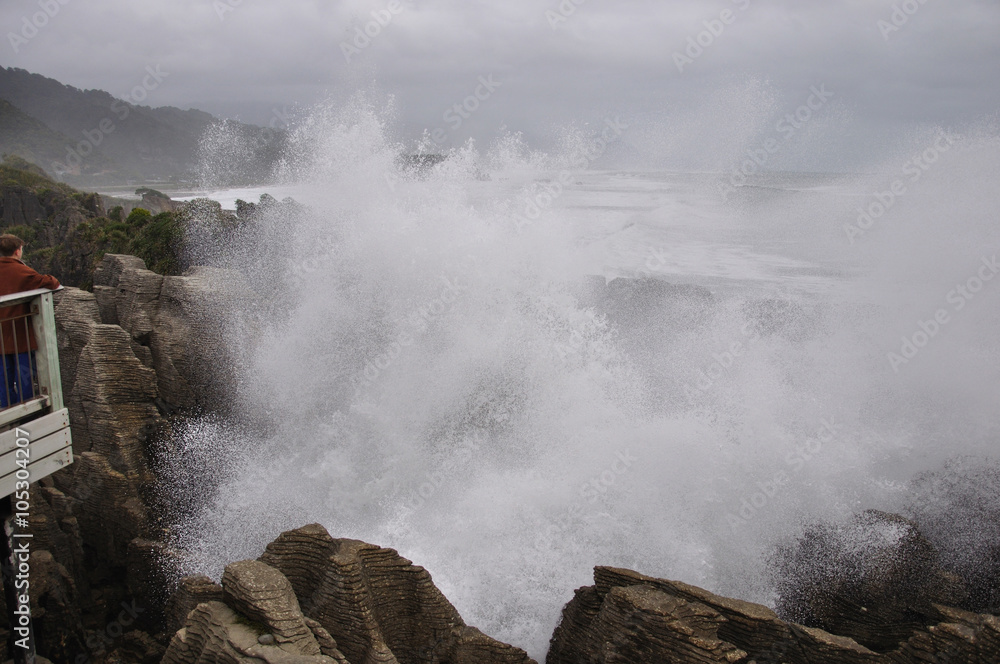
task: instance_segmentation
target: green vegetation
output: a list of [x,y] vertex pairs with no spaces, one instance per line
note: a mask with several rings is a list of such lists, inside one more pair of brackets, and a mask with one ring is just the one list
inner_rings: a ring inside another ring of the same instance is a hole
[[14,235],[25,241],[26,245],[30,245],[34,243],[36,236],[36,230],[28,226],[23,225],[9,226],[2,231],[5,233]]
[[70,195],[74,190],[63,184],[54,182],[38,167],[15,155],[4,155],[3,161],[0,165],[0,186],[17,186],[27,188],[41,195],[50,190],[56,190],[66,195]]
[[[12,157],[0,162],[0,217],[10,225],[0,227],[0,233],[13,233],[26,242],[24,257],[26,263],[40,272],[54,275],[65,285],[89,289],[92,285],[94,269],[107,252],[139,256],[149,269],[164,275],[179,275],[190,266],[189,259],[206,266],[225,262],[217,249],[253,230],[253,220],[258,212],[280,204],[270,196],[262,196],[259,205],[240,201],[240,214],[224,210],[218,202],[207,199],[196,199],[171,211],[155,214],[141,207],[134,208],[127,214],[121,204],[106,210],[99,194],[81,192],[50,180],[42,170],[20,158]],[[155,190],[139,189],[156,195]]]
[[133,254],[143,259],[149,269],[162,274],[180,274],[182,262],[180,254],[184,238],[184,228],[175,213],[165,212],[152,217],[140,228],[138,234],[132,239],[126,252]]
[[183,271],[182,253],[184,238],[184,228],[177,214],[169,212],[153,215],[143,208],[136,208],[122,221],[122,207],[117,207],[108,212],[108,216],[98,217],[78,225],[79,238],[90,251],[90,269],[96,266],[106,253],[127,254],[138,256],[144,260],[148,269],[164,275],[177,275]]
[[[93,270],[106,253],[125,253],[142,257],[149,269],[165,275],[180,274],[183,268],[184,223],[179,213],[165,212],[154,216],[145,209],[136,208],[126,217],[121,205],[105,212],[98,194],[77,192],[66,185],[52,181],[41,169],[21,158],[7,156],[0,165],[0,216],[15,223],[0,229],[1,233],[11,233],[26,241],[24,261],[38,271],[55,275],[63,284],[90,288]],[[10,210],[4,210],[4,204],[10,205]]]

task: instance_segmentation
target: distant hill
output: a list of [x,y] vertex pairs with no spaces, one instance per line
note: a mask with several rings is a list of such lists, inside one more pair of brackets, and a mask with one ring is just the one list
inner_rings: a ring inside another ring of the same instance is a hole
[[[28,115],[5,99],[0,99],[0,154],[18,155],[35,164],[43,165],[66,159],[67,150],[73,147],[74,141],[62,133],[52,130],[42,122]],[[116,172],[121,168],[107,157],[98,149],[81,165],[83,174],[97,176],[104,172]]]
[[[185,111],[174,107],[153,108],[131,104],[99,90],[81,90],[21,69],[0,67],[0,101],[0,149],[0,153],[14,154],[34,162],[59,179],[77,186],[166,182],[189,183],[196,181],[201,139],[208,129],[222,122],[210,114],[194,109]],[[251,159],[242,159],[241,167],[226,173],[227,181],[214,184],[240,185],[265,182],[280,151],[284,133],[227,120],[225,129],[242,148],[240,153],[252,155]]]

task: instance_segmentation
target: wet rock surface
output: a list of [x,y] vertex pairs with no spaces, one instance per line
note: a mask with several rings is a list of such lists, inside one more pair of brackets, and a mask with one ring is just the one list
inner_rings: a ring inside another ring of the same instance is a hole
[[314,662],[318,664],[347,663],[334,640],[322,626],[304,615],[288,579],[276,569],[258,561],[241,561],[228,565],[222,579],[223,602],[213,601],[198,604],[187,616],[183,627],[174,635],[163,659],[165,663],[212,661],[247,662],[257,660],[269,662]]
[[577,590],[574,599],[565,607],[561,621],[552,638],[547,664],[624,662],[685,664],[698,662],[817,664],[913,664],[932,662],[975,664],[1000,661],[999,618],[932,605],[928,607],[928,627],[917,627],[891,651],[878,653],[851,638],[783,621],[768,607],[719,596],[680,582],[652,578],[628,570],[600,567],[595,569],[595,585]]
[[210,267],[193,267],[180,277],[162,276],[146,269],[141,259],[131,256],[108,254],[94,272],[94,293],[104,322],[120,326],[134,343],[148,350],[137,354],[155,369],[158,397],[172,407],[213,410],[224,406],[231,387],[228,358],[229,354],[223,323],[243,283],[236,273]]
[[860,514],[850,523],[813,526],[792,546],[779,551],[777,565],[780,574],[778,585],[780,596],[778,611],[790,619],[852,638],[872,649],[881,652],[892,651],[918,629],[928,627],[938,620],[933,605],[961,605],[969,596],[960,577],[943,570],[937,550],[921,533],[915,523],[898,515],[870,510]]
[[[428,573],[393,551],[354,540],[334,539],[322,527],[315,524],[281,534],[257,561],[242,561],[228,565],[222,579],[223,600],[202,603],[189,613],[184,626],[173,638],[163,661],[170,664],[216,661],[242,662],[254,658],[277,662],[292,654],[301,662],[388,663],[421,662],[459,664],[528,664],[533,662],[523,651],[499,642],[464,624],[459,614],[434,585]],[[192,578],[182,583],[181,592],[190,593],[185,587],[204,586],[204,581]]]
[[939,553],[941,566],[962,580],[968,593],[967,599],[959,607],[972,612],[1000,614],[1000,464],[979,457],[965,456],[951,459],[941,469],[921,474],[911,484],[910,498],[902,513],[918,524],[921,532]]

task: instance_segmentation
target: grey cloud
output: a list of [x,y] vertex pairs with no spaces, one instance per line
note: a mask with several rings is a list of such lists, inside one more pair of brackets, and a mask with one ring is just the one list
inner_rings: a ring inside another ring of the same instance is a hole
[[[410,134],[440,125],[444,111],[473,92],[478,75],[494,74],[504,85],[453,137],[488,137],[502,124],[535,137],[550,136],[554,127],[615,111],[641,117],[673,113],[689,114],[741,81],[763,80],[778,107],[793,103],[810,85],[822,82],[834,87],[862,135],[895,125],[962,124],[996,112],[1000,105],[1000,41],[1000,5],[974,0],[913,2],[919,9],[886,38],[878,22],[892,20],[894,1],[701,0],[587,0],[566,17],[553,30],[546,12],[559,12],[560,2],[424,0],[404,1],[404,9],[348,64],[340,47],[387,5],[389,0],[289,0],[282,3],[246,0],[220,14],[213,0],[130,1],[122,0],[71,0],[16,54],[7,38],[0,45],[0,64],[28,69],[81,88],[102,88],[120,96],[137,83],[147,65],[160,65],[172,75],[147,103],[199,108],[266,124],[274,107],[310,104],[330,96],[344,99],[352,90],[374,86],[397,97],[400,123]],[[724,9],[736,18],[680,73],[672,56],[717,20]],[[0,6],[0,27],[5,35],[19,32],[24,17],[38,11],[38,2],[21,0]]]

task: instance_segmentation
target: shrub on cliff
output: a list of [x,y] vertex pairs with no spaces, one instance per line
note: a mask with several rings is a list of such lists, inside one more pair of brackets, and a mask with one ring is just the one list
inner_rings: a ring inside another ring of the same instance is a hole
[[[40,169],[15,156],[0,164],[0,217],[9,224],[0,231],[14,233],[26,241],[25,262],[40,272],[52,274],[67,286],[91,287],[94,269],[106,253],[129,254],[141,257],[151,271],[166,275],[178,275],[193,264],[218,266],[223,262],[219,249],[240,238],[249,245],[245,235],[253,233],[260,214],[284,205],[264,194],[259,204],[241,204],[241,216],[224,210],[218,202],[207,199],[196,199],[171,211],[154,214],[139,206],[126,216],[121,205],[105,211],[99,195],[80,192],[50,179]],[[150,195],[163,195],[153,189],[139,189]]]
[[183,269],[183,262],[181,258],[184,236],[183,224],[176,214],[169,212],[153,215],[143,208],[136,208],[122,221],[121,208],[114,208],[107,217],[101,217],[80,226],[81,237],[94,248],[92,265],[96,266],[106,253],[129,254],[142,258],[150,270],[165,275],[178,275]]
[[70,195],[75,192],[70,186],[54,182],[42,168],[16,155],[4,155],[3,160],[0,164],[0,187],[17,187],[29,190],[34,193],[41,193],[45,190],[55,190],[65,195]]
[[137,234],[130,244],[128,252],[143,259],[150,270],[165,275],[173,275],[180,274],[182,270],[181,252],[184,239],[184,227],[175,213],[165,212],[151,218],[139,229]]

